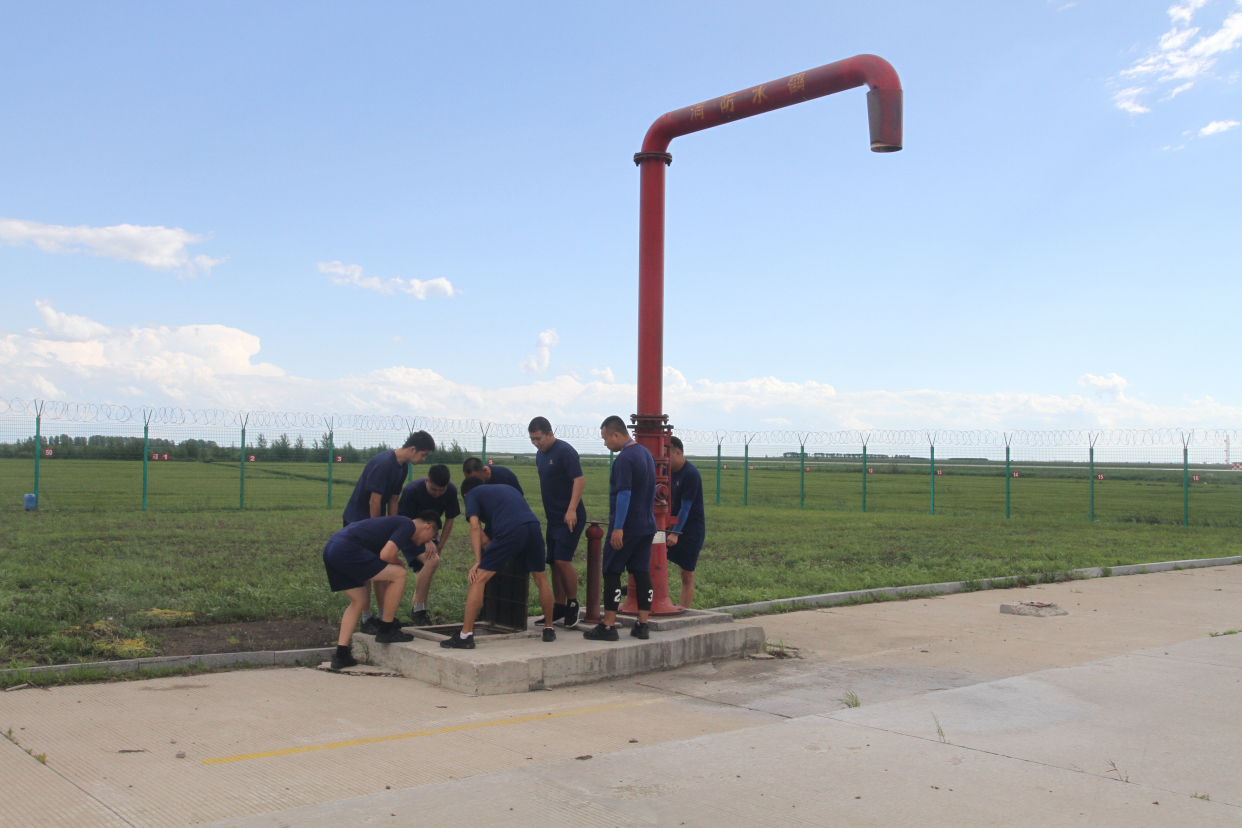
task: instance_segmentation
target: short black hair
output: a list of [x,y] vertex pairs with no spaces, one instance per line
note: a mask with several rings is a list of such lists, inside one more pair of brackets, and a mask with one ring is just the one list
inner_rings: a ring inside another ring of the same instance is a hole
[[485,467],[483,463],[478,457],[468,457],[463,463],[463,473],[468,476],[480,471]]
[[420,451],[431,452],[435,450],[435,444],[434,440],[428,432],[421,430],[416,432],[411,433],[405,442],[403,448],[414,448]]
[[682,441],[677,436],[671,436],[670,439],[670,444],[679,451],[681,451],[684,455],[684,446]]
[[620,416],[613,415],[606,418],[601,425],[601,429],[614,433],[629,434],[628,429],[624,421]]
[[426,509],[417,514],[414,518],[425,523],[433,524],[436,528],[437,532],[441,529],[441,522],[440,517],[434,510]]
[[449,485],[451,479],[449,470],[447,466],[443,464],[432,465],[428,470],[427,479],[436,486],[444,487]]
[[552,433],[552,427],[548,419],[541,416],[532,419],[528,426],[528,433],[532,433],[537,431],[548,434]]
[[464,497],[475,488],[481,485],[485,485],[483,481],[474,477],[467,477],[462,483],[460,487],[460,494]]

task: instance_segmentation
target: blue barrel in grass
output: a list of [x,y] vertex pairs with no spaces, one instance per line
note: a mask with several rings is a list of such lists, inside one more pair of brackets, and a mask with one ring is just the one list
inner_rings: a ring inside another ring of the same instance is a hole
[[26,511],[37,510],[37,497],[33,494],[25,494],[23,498],[24,507]]

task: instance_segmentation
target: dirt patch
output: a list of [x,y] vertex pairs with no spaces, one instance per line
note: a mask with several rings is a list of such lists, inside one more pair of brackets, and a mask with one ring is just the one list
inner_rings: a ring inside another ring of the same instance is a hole
[[319,621],[295,620],[275,620],[183,627],[149,631],[149,635],[155,642],[160,655],[173,656],[275,650],[307,649],[334,646],[339,630],[338,626]]

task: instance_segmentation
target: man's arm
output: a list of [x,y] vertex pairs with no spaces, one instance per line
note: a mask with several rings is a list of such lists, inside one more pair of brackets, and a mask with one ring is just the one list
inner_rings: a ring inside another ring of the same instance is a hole
[[570,502],[565,517],[565,522],[569,530],[572,532],[576,526],[577,518],[577,511],[585,486],[585,479],[582,475],[574,479]]
[[380,553],[380,559],[390,564],[404,565],[399,555],[399,550],[396,544],[390,540],[385,544]]
[[394,516],[398,514],[399,495],[393,495],[389,497],[388,516]]
[[451,536],[455,518],[447,518],[444,523],[444,526],[441,535],[440,542],[438,546],[441,551],[447,546],[450,536]]
[[374,518],[382,516],[383,502],[383,496],[377,492],[370,493],[369,508],[370,518]]

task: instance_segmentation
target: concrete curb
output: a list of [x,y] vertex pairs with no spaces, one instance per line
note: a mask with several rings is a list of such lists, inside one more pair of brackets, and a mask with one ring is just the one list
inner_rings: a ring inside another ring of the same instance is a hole
[[335,651],[334,647],[278,651],[259,651],[230,653],[155,657],[110,661],[42,666],[0,670],[0,676],[27,675],[68,672],[77,669],[103,669],[112,672],[129,672],[152,667],[187,667],[191,666],[226,667],[241,664],[268,666],[294,664],[314,659],[320,660],[331,658]]
[[[851,591],[771,600],[747,604],[716,607],[711,611],[734,614],[755,613],[866,602],[872,600],[927,593],[950,594],[962,591],[969,583],[977,583],[984,589],[1014,587],[1018,575],[1003,578],[981,579],[976,582],[962,581]],[[1200,559],[1107,567],[1109,576],[1145,574],[1164,571],[1238,564],[1242,562],[1242,556]],[[1087,579],[1105,577],[1104,568],[1094,567],[1074,570],[1068,573],[1073,578]],[[1066,580],[1066,573],[1057,573],[1056,581]]]

